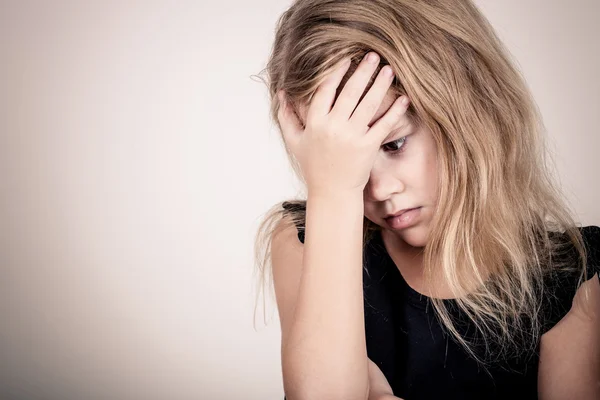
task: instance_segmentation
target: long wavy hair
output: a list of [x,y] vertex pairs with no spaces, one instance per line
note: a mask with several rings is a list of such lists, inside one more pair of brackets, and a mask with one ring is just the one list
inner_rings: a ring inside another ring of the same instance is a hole
[[[438,202],[424,254],[424,275],[429,280],[433,270],[440,270],[455,294],[465,293],[474,285],[480,289],[455,299],[458,306],[476,326],[488,350],[491,343],[498,349],[520,351],[534,348],[542,330],[541,308],[546,275],[562,270],[579,273],[578,287],[586,276],[586,248],[572,211],[551,171],[550,155],[544,139],[545,129],[538,109],[523,77],[488,21],[470,0],[297,0],[279,17],[273,47],[264,74],[271,101],[270,117],[280,129],[276,114],[280,106],[276,93],[283,88],[294,111],[308,103],[325,76],[344,57],[351,57],[353,62],[338,90],[338,94],[365,54],[371,50],[380,54],[381,62],[365,91],[369,89],[381,66],[389,64],[396,74],[390,90],[398,96],[406,93],[411,101],[407,116],[429,129],[437,145],[439,173]],[[289,199],[268,210],[257,231],[255,244],[256,270],[261,288],[270,283],[270,247],[272,235],[292,224],[304,230],[305,199]],[[433,298],[432,302],[437,316],[449,333],[478,361],[485,364],[485,360],[474,350],[474,343],[460,334],[443,301]],[[381,228],[365,218],[363,244],[367,243],[373,232]],[[304,183],[299,166],[290,151],[285,147],[291,165],[298,178]],[[562,257],[568,248],[575,249],[575,257]]]

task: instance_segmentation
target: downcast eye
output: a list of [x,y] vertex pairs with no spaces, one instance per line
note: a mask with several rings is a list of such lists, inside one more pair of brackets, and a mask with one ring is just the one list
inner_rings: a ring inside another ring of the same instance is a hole
[[401,138],[391,142],[385,143],[382,147],[386,150],[392,153],[395,153],[401,151],[404,147],[405,141],[406,143],[407,136],[405,136]]

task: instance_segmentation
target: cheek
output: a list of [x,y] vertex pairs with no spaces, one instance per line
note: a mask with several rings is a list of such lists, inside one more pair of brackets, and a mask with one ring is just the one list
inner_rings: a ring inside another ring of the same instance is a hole
[[433,138],[429,132],[428,132],[423,136],[422,151],[422,168],[423,174],[422,178],[426,185],[427,191],[433,195],[437,192],[439,168],[438,167],[438,162],[437,147]]
[[[415,149],[407,149],[407,151],[404,155],[392,160],[390,167],[397,172],[398,178],[404,182],[407,187],[422,190],[429,184],[433,168],[429,164],[426,153],[419,149],[413,148]],[[410,150],[414,150],[413,151],[409,153]]]
[[430,196],[433,200],[437,201],[437,195],[439,183],[438,184],[439,175],[439,171],[436,157],[431,157],[428,161],[426,166],[427,184],[427,190]]
[[424,162],[424,167],[423,165],[424,172],[424,176],[425,174],[427,178],[427,182],[431,184],[436,184],[437,182],[438,172],[438,168],[437,163],[435,157],[429,157]]
[[364,202],[364,216],[368,219],[374,222],[375,218],[376,220],[376,215],[373,203],[365,199]]

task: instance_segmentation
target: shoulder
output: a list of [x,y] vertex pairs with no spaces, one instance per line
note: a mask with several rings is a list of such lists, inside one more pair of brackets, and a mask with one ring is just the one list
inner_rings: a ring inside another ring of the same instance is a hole
[[565,398],[592,399],[600,399],[600,282],[596,273],[592,278],[582,284],[574,297],[570,311],[555,326],[542,336],[540,344],[539,376],[538,376],[540,399],[561,399]]
[[283,215],[274,228],[271,239],[270,252],[271,269],[273,285],[281,327],[282,337],[282,342],[285,343],[289,326],[293,312],[299,286],[300,286],[304,248],[303,242],[299,241],[297,229],[291,216],[287,215]]
[[282,208],[281,217],[274,225],[271,235],[270,252],[272,268],[275,269],[285,268],[284,266],[289,264],[292,256],[296,258],[303,252],[305,207],[296,203],[286,202],[282,202]]
[[301,229],[293,214],[284,212],[282,215],[280,220],[276,223],[272,232],[270,251],[273,268],[278,268],[285,263],[279,262],[283,260],[289,260],[289,257],[302,253],[304,240],[303,228]]
[[306,201],[301,201],[287,201],[282,203],[283,213],[284,218],[287,222],[292,223],[295,227],[295,231],[299,241],[304,244],[305,234],[306,203]]
[[578,227],[583,239],[586,255],[586,272],[582,277],[582,272],[578,265],[581,260],[581,256],[566,234],[561,234],[560,243],[568,241],[566,250],[556,254],[556,261],[566,268],[553,270],[545,279],[543,297],[543,324],[542,333],[545,333],[558,324],[572,308],[574,299],[581,287],[580,282],[591,279],[595,273],[600,273],[600,227],[596,226]]
[[600,240],[600,226],[590,225],[589,226],[585,226],[580,228],[580,232],[581,231],[583,236],[591,241],[595,240],[596,242],[594,243],[598,244],[598,240]]
[[586,250],[587,256],[586,262],[587,268],[586,280],[578,287],[576,292],[572,298],[570,310],[567,315],[575,316],[575,318],[583,320],[597,319],[600,314],[600,283],[598,277],[600,273],[600,227],[596,226],[586,226],[580,228]]
[[587,226],[580,228],[584,241],[587,253],[588,273],[588,277],[590,277],[595,273],[600,273],[600,226]]
[[539,386],[541,399],[568,398],[593,399],[600,398],[600,281],[598,275],[600,271],[600,228],[596,226],[587,226],[580,229],[584,240],[587,253],[587,280],[579,287],[571,298],[569,311],[560,320],[556,325],[542,336],[540,344]]

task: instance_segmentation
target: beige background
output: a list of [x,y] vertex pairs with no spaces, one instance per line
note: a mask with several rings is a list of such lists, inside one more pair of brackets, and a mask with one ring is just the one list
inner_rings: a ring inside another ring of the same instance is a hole
[[[276,0],[212,2],[204,1],[172,2],[4,1],[0,5],[0,253],[1,257],[0,298],[0,395],[53,398],[236,399],[279,399],[283,397],[279,359],[279,324],[273,302],[268,302],[266,327],[260,313],[253,329],[252,240],[260,215],[276,202],[298,192],[276,132],[268,118],[267,94],[263,85],[249,77],[262,69],[269,53],[275,22],[289,2]],[[599,85],[600,55],[598,50],[600,6],[598,1],[489,0],[478,2],[518,61],[536,97],[544,117],[561,180],[583,225],[600,225]]]

